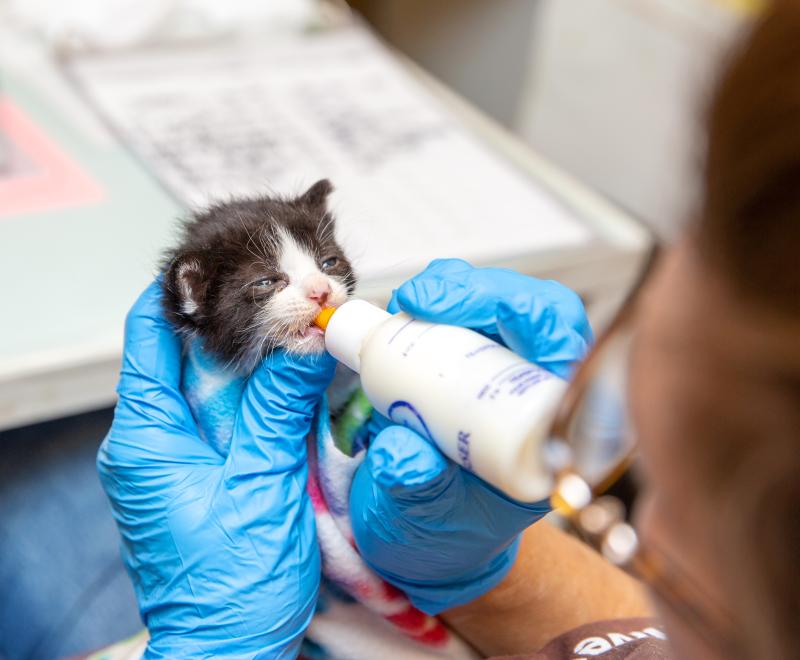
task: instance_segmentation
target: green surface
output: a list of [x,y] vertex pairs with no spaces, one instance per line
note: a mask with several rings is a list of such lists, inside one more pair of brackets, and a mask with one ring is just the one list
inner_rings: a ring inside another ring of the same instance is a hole
[[13,358],[15,367],[28,356],[49,352],[68,354],[91,346],[106,347],[120,342],[126,310],[153,275],[160,251],[169,243],[182,211],[125,149],[112,140],[96,139],[82,128],[72,125],[55,107],[51,107],[29,86],[6,73],[3,77],[3,91],[64,151],[72,157],[105,190],[105,199],[95,205],[0,217],[0,295],[3,310],[0,316],[0,374]]

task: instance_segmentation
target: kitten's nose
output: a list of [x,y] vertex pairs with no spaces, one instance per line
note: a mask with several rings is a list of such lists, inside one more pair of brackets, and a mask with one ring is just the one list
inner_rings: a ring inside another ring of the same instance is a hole
[[322,307],[326,302],[331,292],[330,285],[326,278],[321,277],[308,280],[306,287],[306,292],[307,298],[317,303]]

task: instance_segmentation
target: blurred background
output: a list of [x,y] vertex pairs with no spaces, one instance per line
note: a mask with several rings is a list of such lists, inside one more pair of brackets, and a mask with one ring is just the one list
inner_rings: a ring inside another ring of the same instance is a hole
[[510,266],[540,277],[555,277],[581,293],[598,328],[630,283],[652,239],[671,240],[692,211],[703,144],[699,131],[710,85],[726,49],[761,4],[751,0],[354,0],[350,3],[309,0],[73,0],[0,0],[0,546],[0,659],[54,658],[89,652],[141,630],[132,591],[119,558],[117,533],[93,466],[96,450],[111,421],[125,310],[154,274],[159,254],[175,236],[176,220],[198,205],[228,195],[293,192],[322,175],[337,184],[335,205],[345,246],[356,253],[362,296],[381,302],[392,288],[435,256],[462,256],[478,263]]
[[702,147],[696,140],[709,86],[721,55],[742,24],[742,18],[756,10],[759,2],[710,0],[592,0],[585,2],[546,0],[446,0],[432,4],[419,0],[365,0],[352,2],[390,42],[537,151],[629,211],[663,236],[672,236],[694,201],[696,167]]

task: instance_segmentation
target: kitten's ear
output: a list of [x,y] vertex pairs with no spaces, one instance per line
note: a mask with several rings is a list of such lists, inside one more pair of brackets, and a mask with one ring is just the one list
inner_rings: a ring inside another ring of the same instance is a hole
[[332,183],[327,179],[321,179],[315,183],[304,193],[299,197],[297,201],[305,205],[315,208],[326,207],[327,203],[327,198],[334,189]]
[[206,299],[210,274],[210,268],[206,262],[205,255],[199,252],[186,252],[177,255],[170,263],[164,275],[164,284],[170,295],[175,314],[184,318],[194,319],[201,315]]

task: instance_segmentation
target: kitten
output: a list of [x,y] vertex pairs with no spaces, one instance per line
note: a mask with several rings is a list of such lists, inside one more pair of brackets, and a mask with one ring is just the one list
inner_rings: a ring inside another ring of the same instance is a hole
[[167,255],[164,266],[164,305],[167,316],[185,340],[198,336],[206,349],[239,373],[249,373],[267,353],[279,347],[298,353],[321,352],[324,348],[323,334],[312,322],[322,307],[341,305],[355,289],[356,279],[351,265],[334,236],[335,219],[327,208],[327,199],[333,188],[329,180],[320,180],[297,198],[262,197],[217,204],[204,212],[196,214],[185,224],[181,243]]

